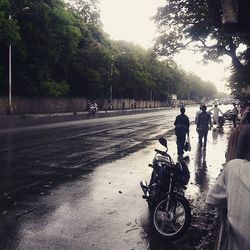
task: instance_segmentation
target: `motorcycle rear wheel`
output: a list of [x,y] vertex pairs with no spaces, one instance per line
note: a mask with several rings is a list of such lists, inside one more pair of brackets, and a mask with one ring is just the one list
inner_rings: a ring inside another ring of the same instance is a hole
[[178,239],[185,233],[189,226],[191,221],[191,213],[189,203],[187,199],[183,196],[175,194],[171,201],[171,208],[169,212],[166,212],[167,199],[160,201],[155,207],[152,218],[153,220],[153,224],[154,228],[158,235],[170,241]]

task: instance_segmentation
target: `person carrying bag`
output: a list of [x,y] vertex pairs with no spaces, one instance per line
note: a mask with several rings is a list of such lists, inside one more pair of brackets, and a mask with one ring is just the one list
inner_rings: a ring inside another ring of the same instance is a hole
[[183,159],[184,150],[185,150],[184,148],[186,140],[186,135],[190,134],[189,133],[189,119],[185,114],[185,109],[186,108],[182,107],[180,109],[181,114],[177,116],[174,123],[175,127],[175,131],[176,137],[178,159],[179,161]]
[[184,150],[187,151],[191,151],[191,146],[189,134],[187,134],[186,139],[186,141],[184,146]]

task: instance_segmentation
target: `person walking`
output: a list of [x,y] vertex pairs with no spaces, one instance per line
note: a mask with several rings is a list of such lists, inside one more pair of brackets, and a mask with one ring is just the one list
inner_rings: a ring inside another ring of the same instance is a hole
[[207,112],[206,113],[207,108],[204,104],[202,107],[202,112],[199,114],[197,122],[197,130],[199,137],[199,143],[200,149],[202,146],[202,140],[204,136],[204,145],[203,143],[204,148],[206,148],[207,138],[208,130],[212,128],[213,127],[211,119],[211,115]]
[[233,124],[235,128],[236,126],[236,121],[238,114],[238,110],[235,103],[233,103],[232,116]]
[[197,125],[199,115],[202,111],[202,106],[205,104],[201,104],[199,107],[199,109],[196,113],[195,120],[195,124]]
[[189,125],[190,125],[188,116],[186,115],[185,114],[185,109],[186,108],[182,107],[180,109],[181,114],[177,116],[174,123],[175,127],[175,132],[177,139],[176,144],[177,142],[177,148],[178,160],[182,160],[183,159],[185,140],[186,142],[186,135],[189,135]]
[[213,108],[209,110],[208,111],[208,112],[212,112],[213,110],[213,123],[217,125],[218,125],[219,116],[220,112],[223,117],[223,114],[221,110],[220,109],[216,103]]
[[243,114],[241,119],[241,123],[233,130],[229,137],[227,150],[225,155],[226,159],[226,163],[227,162],[233,159],[238,158],[242,159],[244,156],[247,149],[247,144],[249,148],[249,144],[247,134],[248,133],[250,133],[250,131],[248,132],[246,131],[250,129],[250,110],[246,109]]

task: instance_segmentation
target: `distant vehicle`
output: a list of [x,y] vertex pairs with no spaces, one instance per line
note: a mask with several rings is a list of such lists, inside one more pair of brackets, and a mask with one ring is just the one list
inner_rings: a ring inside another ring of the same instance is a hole
[[89,114],[94,114],[98,111],[98,107],[96,103],[97,102],[92,102],[94,103],[90,103],[89,106]]
[[219,116],[218,119],[218,128],[223,128],[225,121],[224,116]]

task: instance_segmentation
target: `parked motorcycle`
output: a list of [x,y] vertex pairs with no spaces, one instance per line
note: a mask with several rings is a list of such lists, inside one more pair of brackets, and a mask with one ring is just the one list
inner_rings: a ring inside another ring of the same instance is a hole
[[168,153],[167,142],[166,138],[160,138],[159,141],[166,149],[166,151],[155,149],[156,154],[153,160],[153,164],[148,165],[153,168],[151,176],[150,183],[143,181],[140,184],[144,194],[143,197],[148,203],[151,214],[151,217],[154,230],[162,237],[168,240],[175,240],[181,237],[189,227],[191,219],[191,213],[188,200],[184,196],[184,190],[185,190],[190,178],[190,174],[186,163],[182,161],[175,164]]
[[223,118],[224,116],[224,120],[233,121],[233,115],[232,110],[228,110],[224,113]]

